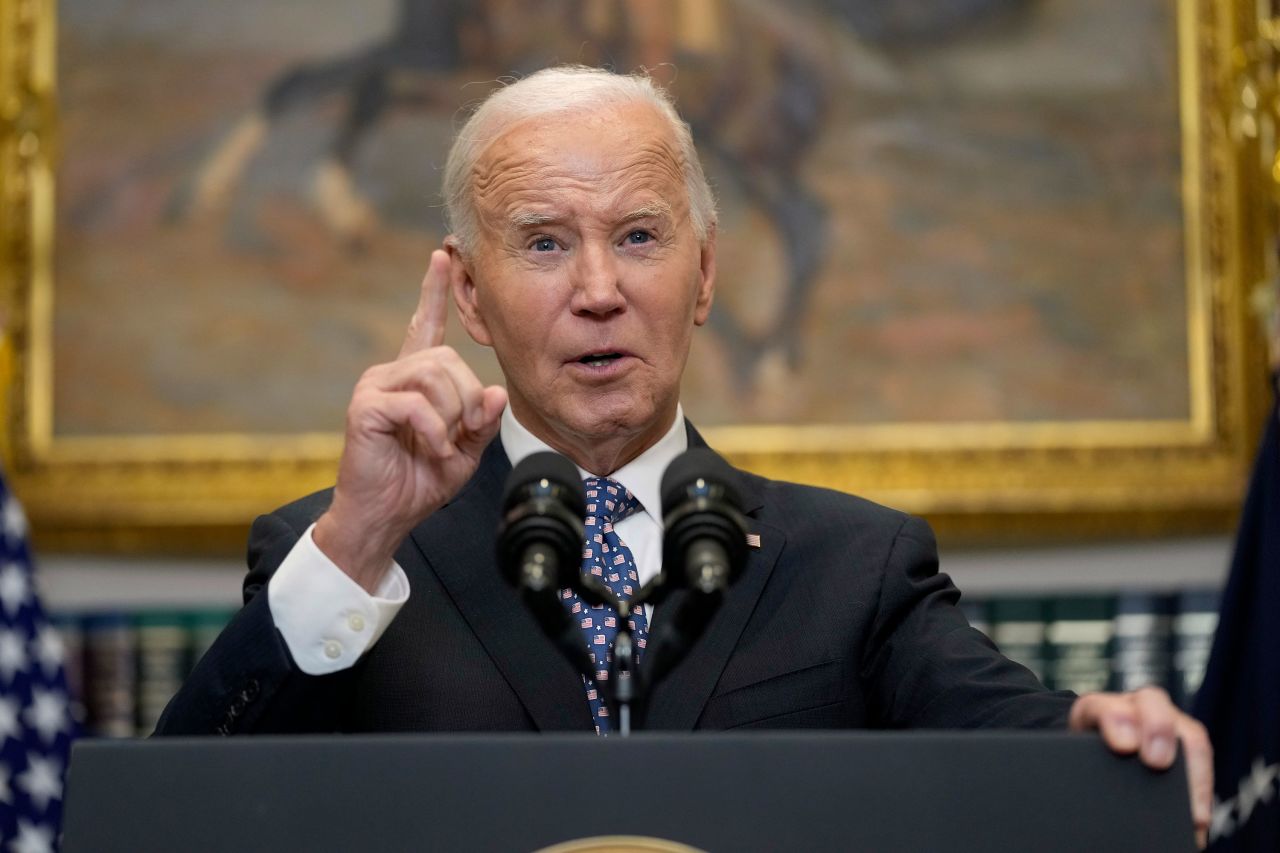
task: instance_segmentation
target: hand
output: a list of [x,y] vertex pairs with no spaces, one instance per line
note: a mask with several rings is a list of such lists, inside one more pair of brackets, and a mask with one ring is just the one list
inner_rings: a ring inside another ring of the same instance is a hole
[[1154,687],[1145,687],[1131,693],[1094,693],[1080,696],[1072,706],[1068,724],[1070,729],[1080,731],[1097,729],[1108,747],[1120,754],[1138,753],[1143,764],[1155,769],[1166,769],[1174,762],[1177,741],[1182,741],[1190,790],[1192,815],[1198,844],[1202,849],[1206,844],[1213,797],[1213,769],[1212,750],[1206,730],[1200,722],[1178,710],[1164,690]]
[[448,309],[449,259],[444,251],[436,250],[422,282],[420,299],[397,360],[368,369],[357,383],[347,412],[344,446],[330,509],[318,520],[313,535],[318,547],[361,586],[372,593],[393,560],[394,551],[414,527],[450,499],[473,475],[483,451],[498,430],[507,395],[501,386],[484,387],[455,350],[442,345]]

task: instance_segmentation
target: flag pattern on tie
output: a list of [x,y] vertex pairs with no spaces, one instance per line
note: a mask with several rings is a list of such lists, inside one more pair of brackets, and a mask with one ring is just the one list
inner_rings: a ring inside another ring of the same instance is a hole
[[64,777],[74,729],[63,662],[63,644],[47,619],[35,594],[25,515],[0,476],[0,703],[0,834],[5,852],[30,853],[54,850],[61,817]]
[[[561,590],[562,600],[581,629],[595,673],[593,678],[584,677],[586,695],[598,734],[607,734],[612,728],[608,710],[600,685],[610,679],[609,666],[613,659],[613,646],[617,635],[619,614],[639,589],[638,571],[631,550],[616,534],[614,526],[641,508],[638,500],[617,482],[606,478],[590,478],[585,481],[587,515],[585,519],[586,540],[584,544],[582,572],[601,578],[619,600],[618,607],[586,604],[570,589]],[[647,623],[643,606],[630,607],[627,622],[639,656],[647,643]]]
[[1208,851],[1280,851],[1280,411],[1273,405],[1241,516],[1231,568],[1223,596],[1218,626],[1203,682],[1194,700],[1193,714],[1205,724],[1213,746],[1215,794],[1209,834]]

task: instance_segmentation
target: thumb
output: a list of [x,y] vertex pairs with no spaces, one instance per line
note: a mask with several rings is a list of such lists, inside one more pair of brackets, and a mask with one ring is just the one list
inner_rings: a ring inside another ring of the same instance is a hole
[[464,435],[458,442],[459,448],[465,452],[476,453],[482,451],[499,431],[501,423],[501,417],[507,403],[507,393],[505,388],[494,385],[484,389],[482,402],[480,408],[481,413],[480,422],[477,426],[467,428]]

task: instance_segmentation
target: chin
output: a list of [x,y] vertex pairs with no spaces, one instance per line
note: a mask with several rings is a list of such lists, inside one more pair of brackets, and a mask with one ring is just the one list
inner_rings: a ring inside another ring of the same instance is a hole
[[586,420],[574,425],[574,431],[583,437],[595,441],[607,441],[611,439],[628,436],[640,431],[649,423],[644,418],[622,417],[609,417]]
[[[656,410],[650,403],[627,400],[606,400],[584,401],[574,414],[579,417],[571,417],[565,421],[580,435],[595,440],[605,440],[637,433],[652,425]],[[583,412],[590,412],[589,417],[580,417]]]

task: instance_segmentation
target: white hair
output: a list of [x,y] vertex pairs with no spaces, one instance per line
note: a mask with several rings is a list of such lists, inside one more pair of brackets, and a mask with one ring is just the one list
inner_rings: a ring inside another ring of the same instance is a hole
[[688,124],[679,116],[669,94],[645,75],[625,75],[579,65],[567,65],[545,69],[498,89],[481,102],[455,138],[444,167],[443,188],[446,224],[463,252],[473,250],[479,234],[472,189],[475,168],[482,154],[504,131],[519,122],[532,118],[639,102],[651,104],[667,120],[674,135],[688,199],[692,225],[699,242],[704,242],[717,224],[715,200],[700,163]]

